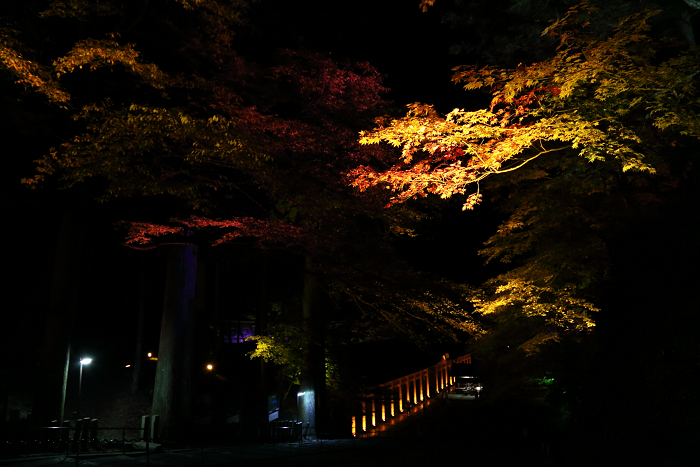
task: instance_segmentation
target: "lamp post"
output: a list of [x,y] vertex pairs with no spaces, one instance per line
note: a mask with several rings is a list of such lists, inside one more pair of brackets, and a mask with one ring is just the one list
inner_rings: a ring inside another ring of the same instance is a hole
[[77,405],[76,420],[80,419],[80,407],[81,395],[82,381],[82,377],[83,365],[87,365],[91,363],[92,359],[90,358],[82,358],[81,356],[80,361],[79,384],[78,404]]

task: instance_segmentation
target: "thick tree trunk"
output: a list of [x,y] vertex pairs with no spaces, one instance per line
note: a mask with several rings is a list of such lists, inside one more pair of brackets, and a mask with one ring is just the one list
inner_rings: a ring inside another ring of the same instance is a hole
[[83,241],[82,222],[84,213],[76,205],[66,208],[61,224],[51,285],[49,308],[45,326],[44,338],[39,357],[39,381],[34,399],[32,415],[36,424],[45,426],[53,420],[63,421],[68,371],[70,358],[70,344],[75,321],[80,274],[80,264]]
[[142,253],[140,268],[140,278],[139,311],[137,339],[133,369],[131,391],[133,395],[138,391],[141,372],[141,364],[144,359],[143,350],[143,338],[145,321],[146,307],[146,300],[147,296],[146,291],[146,263],[145,252]]
[[174,440],[182,438],[191,423],[191,381],[192,363],[191,359],[193,332],[198,248],[193,245],[177,245],[171,247],[168,264],[164,305],[152,408],[152,415],[160,415],[160,433],[156,433],[160,439]]
[[304,424],[305,434],[315,438],[321,431],[320,413],[325,391],[325,366],[324,331],[325,327],[323,311],[321,304],[321,290],[311,257],[307,257],[304,278],[304,286],[302,306],[303,310],[303,329],[305,345],[301,375],[301,381],[298,399],[300,421]]
[[689,45],[694,46],[696,45],[692,23],[693,12],[686,10],[681,13],[681,17],[677,22],[677,26],[680,32],[685,39]]

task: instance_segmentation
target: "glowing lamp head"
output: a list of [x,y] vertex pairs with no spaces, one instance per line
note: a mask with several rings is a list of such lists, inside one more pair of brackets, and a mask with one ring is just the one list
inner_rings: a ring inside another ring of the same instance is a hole
[[81,358],[80,362],[82,366],[83,365],[87,365],[91,363],[92,359],[90,358]]
[[149,358],[152,357],[152,353],[150,351],[147,355]]
[[213,366],[212,364],[208,364],[206,367],[209,371],[213,370]]

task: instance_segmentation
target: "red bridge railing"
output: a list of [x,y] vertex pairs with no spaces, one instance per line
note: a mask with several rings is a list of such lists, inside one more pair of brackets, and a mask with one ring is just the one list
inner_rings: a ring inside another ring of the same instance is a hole
[[449,370],[453,364],[464,363],[471,363],[471,355],[469,354],[451,360],[449,354],[445,354],[437,364],[427,368],[399,378],[378,385],[373,393],[365,395],[362,401],[359,413],[352,417],[352,435],[364,437],[371,436],[378,436],[381,432],[389,429],[394,425],[423,409],[439,398],[445,397],[450,388],[456,382],[454,377],[449,376]]

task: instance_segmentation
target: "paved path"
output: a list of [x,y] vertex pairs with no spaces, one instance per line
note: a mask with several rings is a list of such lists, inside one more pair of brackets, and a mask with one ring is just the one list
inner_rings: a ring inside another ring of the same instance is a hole
[[[378,452],[385,450],[384,458],[391,452],[400,452],[410,445],[410,440],[394,438],[370,438],[368,439],[356,439],[330,440],[298,443],[249,445],[229,447],[194,449],[179,449],[146,455],[145,451],[129,454],[113,453],[89,454],[80,456],[77,465],[84,466],[135,467],[148,465],[161,466],[190,466],[241,465],[252,466],[275,465],[293,466],[310,465],[343,465],[347,462],[370,456],[379,456]],[[24,456],[0,461],[0,466],[38,467],[53,466],[67,466],[76,465],[76,456]]]
[[[77,465],[84,466],[126,467],[157,466],[244,466],[248,467],[277,466],[291,467],[298,466],[367,467],[453,465],[519,466],[532,465],[528,460],[542,461],[542,453],[528,449],[519,442],[518,437],[493,429],[476,409],[481,403],[470,396],[450,395],[449,399],[433,404],[426,410],[412,416],[377,437],[364,439],[329,440],[297,443],[248,445],[229,447],[194,449],[180,449],[146,455],[144,451],[124,455],[120,453],[81,455]],[[12,466],[25,467],[65,466],[75,465],[76,457],[52,456],[14,458],[0,461],[0,467]]]

